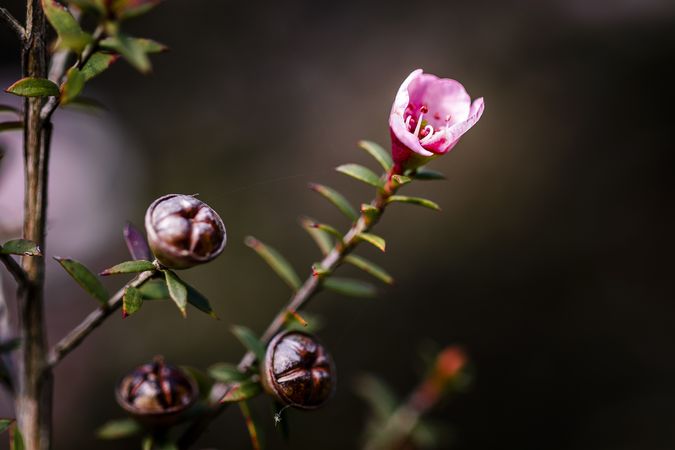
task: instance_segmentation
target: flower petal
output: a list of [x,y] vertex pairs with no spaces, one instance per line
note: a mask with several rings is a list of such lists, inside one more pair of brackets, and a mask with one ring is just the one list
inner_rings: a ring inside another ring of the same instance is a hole
[[456,144],[461,136],[469,130],[480,118],[484,110],[484,101],[482,97],[473,102],[470,108],[469,114],[467,119],[449,126],[451,127],[442,128],[432,136],[429,140],[424,142],[424,147],[428,150],[436,154],[443,154],[449,152]]

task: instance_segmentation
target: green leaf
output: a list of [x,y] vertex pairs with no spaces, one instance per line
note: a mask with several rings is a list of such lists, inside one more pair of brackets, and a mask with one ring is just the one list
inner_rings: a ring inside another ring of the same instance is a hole
[[100,45],[103,48],[116,51],[135,68],[142,73],[146,74],[150,72],[152,68],[144,44],[140,42],[136,39],[125,35],[121,33],[119,33],[114,36],[109,37],[101,41]]
[[106,4],[106,0],[68,0],[68,4],[74,5],[84,11],[89,11],[97,13],[101,15],[105,14],[107,9]]
[[186,285],[187,289],[188,301],[191,305],[215,319],[218,320],[220,319],[211,306],[207,298],[194,288],[190,285]]
[[245,421],[246,425],[251,440],[252,450],[261,450],[262,447],[261,442],[261,438],[259,430],[261,428],[256,424],[256,420],[254,419],[248,404],[244,401],[239,402],[239,406]]
[[330,277],[323,280],[323,286],[328,289],[346,296],[361,297],[368,298],[376,296],[376,288],[369,283],[358,280],[343,278]]
[[422,198],[397,195],[389,196],[387,203],[398,202],[407,203],[425,207],[433,210],[440,211],[440,206],[434,202],[430,200]]
[[357,237],[361,240],[365,241],[371,244],[379,249],[384,252],[386,248],[386,244],[385,240],[381,237],[370,233],[360,233]]
[[382,212],[378,208],[370,204],[364,204],[366,203],[362,204],[360,210],[362,214],[371,219],[376,217],[379,216],[380,212]]
[[383,422],[388,419],[398,406],[399,400],[390,387],[381,379],[372,375],[363,375],[357,378],[355,385],[355,392],[368,403],[372,410],[376,420]]
[[227,363],[217,363],[208,368],[208,373],[211,377],[217,381],[224,383],[237,382],[241,382],[249,378],[249,376],[243,373],[238,369],[236,365],[231,364]]
[[73,259],[67,258],[53,257],[81,287],[96,299],[103,305],[107,305],[109,294],[98,278],[88,269],[83,264]]
[[301,282],[295,271],[287,260],[277,251],[251,236],[247,236],[244,244],[253,249],[275,272],[286,284],[294,290],[296,290],[301,286]]
[[6,122],[1,122],[0,125],[0,132],[16,130],[22,130],[23,128],[23,122],[21,121],[8,121]]
[[141,285],[138,289],[142,296],[143,300],[162,300],[169,299],[170,296],[165,280],[156,279],[152,279],[147,281]]
[[310,183],[308,188],[318,193],[328,200],[340,210],[346,217],[352,221],[354,221],[358,218],[358,214],[356,211],[346,198],[339,192],[327,186],[315,183]]
[[5,92],[19,96],[26,97],[36,97],[59,96],[60,92],[58,86],[54,83],[47,79],[27,77],[19,80],[4,90]]
[[420,167],[411,175],[413,179],[428,181],[439,180],[443,180],[446,178],[445,175],[440,172],[425,168],[426,167]]
[[187,314],[186,308],[187,304],[187,290],[186,286],[174,272],[168,269],[164,270],[166,282],[170,297],[174,301],[184,318]]
[[356,267],[375,277],[387,284],[393,284],[394,280],[392,276],[389,274],[382,268],[374,263],[356,255],[347,255],[344,259],[344,261],[355,266]]
[[382,166],[385,171],[390,171],[393,165],[393,161],[391,156],[389,152],[384,149],[378,144],[371,141],[363,140],[358,142],[358,146],[365,150]]
[[201,370],[191,366],[183,365],[179,367],[188,374],[194,379],[197,384],[200,398],[208,401],[214,382],[214,380],[207,374]]
[[166,45],[151,39],[145,38],[134,38],[138,44],[147,54],[160,53],[168,51],[169,48]]
[[143,438],[141,445],[142,445],[142,450],[152,450],[154,445],[154,439],[152,435],[148,435]]
[[25,450],[24,440],[22,435],[16,423],[10,430],[10,436],[11,434],[10,443],[10,450]]
[[301,226],[308,232],[319,248],[322,254],[326,255],[334,246],[334,241],[328,234],[321,230],[313,227],[316,222],[312,219],[307,217],[301,217],[300,222]]
[[397,174],[396,174],[392,176],[392,180],[397,188],[398,187],[399,187],[409,183],[412,182],[412,178],[403,175]]
[[10,254],[30,256],[43,256],[39,247],[35,242],[23,239],[16,239],[8,241],[1,246],[0,247],[0,253],[5,254]]
[[153,263],[149,261],[143,260],[132,260],[130,261],[122,262],[99,273],[103,276],[121,274],[138,273],[148,271],[152,271],[156,269]]
[[160,0],[112,0],[111,8],[115,15],[121,20],[133,18],[146,13],[160,3]]
[[88,59],[81,71],[85,81],[88,81],[97,76],[103,72],[119,59],[120,55],[102,52],[96,52]]
[[141,308],[143,300],[140,291],[132,286],[128,286],[125,291],[123,298],[123,317],[125,318],[137,312]]
[[125,419],[113,420],[106,423],[95,432],[98,439],[109,440],[121,439],[133,436],[141,432],[142,428],[138,422],[130,418]]
[[220,402],[223,403],[239,402],[254,397],[260,393],[262,389],[259,383],[249,380],[245,380],[247,381],[232,383],[229,387],[227,393],[221,398]]
[[343,240],[343,236],[338,230],[331,226],[326,224],[320,223],[313,223],[312,227],[320,230],[334,237],[337,241],[338,242],[342,242]]
[[92,36],[83,31],[78,22],[72,15],[65,6],[54,0],[42,0],[43,9],[48,20],[55,30],[59,38],[56,47],[75,51],[79,55],[88,44],[92,42]]
[[15,421],[14,419],[0,419],[0,434],[4,432],[10,428]]
[[367,168],[363,166],[356,164],[346,164],[338,167],[335,169],[339,172],[352,177],[358,180],[378,188],[382,189],[384,186],[384,184],[380,178],[374,172]]
[[66,105],[76,98],[81,92],[85,84],[85,77],[79,69],[73,67],[68,70],[67,74],[67,78],[61,88],[61,97],[60,102],[62,105]]
[[255,354],[256,358],[260,361],[264,361],[266,350],[264,345],[252,331],[246,327],[236,325],[231,327],[231,331],[243,345],[248,350]]

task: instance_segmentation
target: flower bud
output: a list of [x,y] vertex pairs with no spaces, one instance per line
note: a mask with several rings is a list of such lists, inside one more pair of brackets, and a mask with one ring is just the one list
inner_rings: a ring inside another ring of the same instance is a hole
[[277,334],[268,345],[261,375],[263,385],[266,391],[284,404],[307,410],[315,409],[323,405],[334,393],[336,382],[335,366],[331,357],[320,342],[312,335],[298,331],[288,331]]
[[116,399],[119,405],[140,422],[152,427],[173,425],[179,421],[182,412],[186,411],[197,398],[199,393],[196,382],[188,375],[177,367],[165,363],[162,357],[156,357],[153,362],[140,366],[121,380],[116,389]]
[[182,269],[187,268],[210,261],[220,254],[224,248],[226,241],[226,233],[224,225],[218,214],[206,204],[192,196],[175,194],[169,194],[154,201],[147,210],[145,218],[145,224],[149,245],[154,255],[161,264],[172,269]]

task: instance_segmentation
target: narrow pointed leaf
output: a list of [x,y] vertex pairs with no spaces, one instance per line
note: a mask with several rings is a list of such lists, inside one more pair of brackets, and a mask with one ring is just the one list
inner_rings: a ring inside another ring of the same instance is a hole
[[57,33],[58,37],[57,47],[72,50],[79,54],[88,44],[92,42],[92,37],[87,33],[83,31],[78,22],[72,15],[65,6],[55,0],[42,0],[42,4],[46,17]]
[[338,242],[342,242],[343,240],[343,235],[338,230],[331,226],[326,224],[320,223],[313,223],[312,227],[320,230],[334,237]]
[[13,419],[0,419],[0,434],[4,432],[12,426],[12,424],[16,421]]
[[132,286],[129,286],[125,291],[123,298],[123,317],[127,317],[137,312],[141,308],[143,300],[140,291]]
[[152,262],[144,260],[134,260],[120,263],[101,272],[100,275],[104,276],[121,274],[138,273],[148,271],[155,270],[155,266]]
[[330,277],[325,279],[323,282],[323,286],[328,289],[346,296],[361,297],[368,298],[376,296],[376,289],[372,284],[358,280],[343,278]]
[[160,0],[114,0],[111,4],[112,10],[119,19],[129,19],[146,13],[160,3]]
[[143,438],[141,445],[142,445],[142,450],[152,450],[154,445],[154,439],[152,435],[148,435]]
[[356,211],[346,198],[339,192],[327,186],[315,183],[310,183],[309,185],[310,189],[318,193],[328,200],[340,210],[346,217],[352,221],[356,220],[358,218],[358,214]]
[[382,422],[388,419],[398,406],[399,400],[390,387],[382,380],[372,375],[363,375],[356,380],[355,387],[355,392],[368,403],[375,417],[375,419]]
[[439,180],[443,180],[446,178],[445,175],[440,172],[429,169],[420,166],[412,176],[414,179],[426,181]]
[[128,221],[123,230],[123,235],[129,251],[133,259],[138,260],[146,260],[151,261],[153,257],[147,242],[142,232],[129,222]]
[[358,180],[373,186],[381,189],[384,185],[382,181],[379,176],[369,169],[363,166],[356,164],[346,164],[338,167],[335,169],[339,172],[352,177]]
[[359,239],[367,242],[371,244],[379,249],[384,252],[386,248],[386,244],[385,240],[381,237],[370,233],[360,233],[358,236]]
[[220,400],[221,403],[225,403],[238,402],[252,398],[261,393],[262,389],[259,383],[249,380],[232,383],[227,392]]
[[146,51],[142,43],[139,43],[138,40],[120,33],[116,35],[105,39],[100,44],[102,48],[113,50],[118,53],[135,68],[142,73],[146,74],[150,72],[152,67]]
[[217,363],[209,367],[208,374],[215,380],[223,383],[240,382],[247,380],[249,377],[249,375],[243,373],[238,369],[236,365],[225,363]]
[[142,430],[142,428],[138,422],[130,418],[126,419],[112,420],[106,423],[95,432],[98,439],[109,440],[121,439],[133,436],[139,434]]
[[275,272],[286,284],[294,290],[296,290],[300,287],[301,283],[300,279],[288,261],[277,251],[251,236],[248,236],[245,240],[245,244],[256,252]]
[[355,266],[356,267],[375,277],[387,284],[393,284],[394,281],[392,276],[389,274],[382,268],[374,263],[356,255],[347,255],[344,259],[344,261]]
[[6,122],[1,122],[0,125],[0,132],[18,130],[22,130],[23,128],[23,122],[21,121],[8,121]]
[[170,270],[164,270],[166,282],[170,297],[174,302],[183,316],[186,317],[187,313],[186,309],[187,303],[187,290],[186,286],[174,272]]
[[235,325],[236,326],[232,326],[231,331],[243,345],[247,350],[255,354],[259,361],[264,360],[265,354],[265,347],[255,334],[249,329],[247,327]]
[[35,97],[60,96],[59,86],[47,79],[26,77],[19,80],[4,90],[8,93],[24,97]]
[[10,443],[10,450],[25,450],[24,440],[22,435],[18,427],[15,422],[13,427],[10,429],[10,436],[11,434]]
[[260,427],[257,426],[256,422],[253,417],[250,409],[246,401],[239,402],[239,406],[245,421],[246,425],[251,441],[251,445],[253,450],[261,450],[261,440],[259,431]]
[[333,248],[334,244],[334,240],[325,232],[312,226],[317,222],[310,218],[304,217],[300,219],[301,226],[305,229],[315,242],[319,248],[322,254],[326,254]]
[[53,257],[81,287],[96,299],[103,305],[107,305],[109,294],[98,278],[87,268],[83,264],[73,259],[67,258]]
[[97,52],[93,54],[85,64],[81,71],[85,81],[88,81],[97,76],[103,72],[119,59],[120,55],[102,52]]
[[190,285],[186,285],[187,289],[187,299],[189,304],[213,318],[217,320],[220,319],[211,306],[207,298],[194,288]]
[[79,69],[75,68],[70,68],[67,73],[67,77],[65,82],[61,88],[61,97],[60,101],[62,105],[66,105],[76,98],[81,92],[85,84],[85,77]]
[[358,146],[365,150],[382,166],[385,171],[390,171],[393,165],[393,161],[391,156],[389,152],[376,143],[371,141],[363,140],[358,143]]
[[151,39],[143,38],[134,38],[145,53],[149,54],[165,52],[169,50],[169,47],[161,43]]
[[14,239],[6,242],[0,246],[0,253],[5,254],[10,254],[30,256],[40,256],[42,255],[41,251],[39,247],[35,242],[23,239]]
[[167,285],[165,280],[157,279],[153,279],[147,281],[141,285],[138,289],[142,296],[143,300],[165,300],[171,298],[168,290]]
[[398,187],[402,186],[411,182],[412,182],[412,178],[402,175],[397,174],[392,176],[392,179],[395,185]]
[[388,203],[397,202],[407,203],[425,207],[433,210],[440,211],[440,206],[436,203],[430,200],[422,198],[397,195],[394,195],[388,198]]

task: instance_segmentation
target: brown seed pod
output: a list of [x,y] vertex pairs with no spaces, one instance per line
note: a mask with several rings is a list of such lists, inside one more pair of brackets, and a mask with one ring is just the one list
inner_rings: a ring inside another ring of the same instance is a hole
[[267,347],[265,359],[262,366],[261,378],[266,391],[284,404],[307,410],[315,409],[321,406],[333,395],[336,384],[335,366],[331,357],[321,343],[312,335],[299,331],[287,331],[278,334],[273,338]]
[[155,200],[148,208],[145,218],[145,225],[149,245],[154,255],[161,264],[172,269],[183,269],[211,261],[223,251],[226,241],[226,232],[222,220],[216,212],[205,203],[190,195],[170,194]]
[[168,426],[174,424],[180,420],[181,413],[187,410],[197,398],[199,394],[196,382],[182,370],[164,362],[163,358],[158,356],[151,362],[138,367],[120,381],[116,389],[116,399],[118,404],[138,420],[148,426]]

